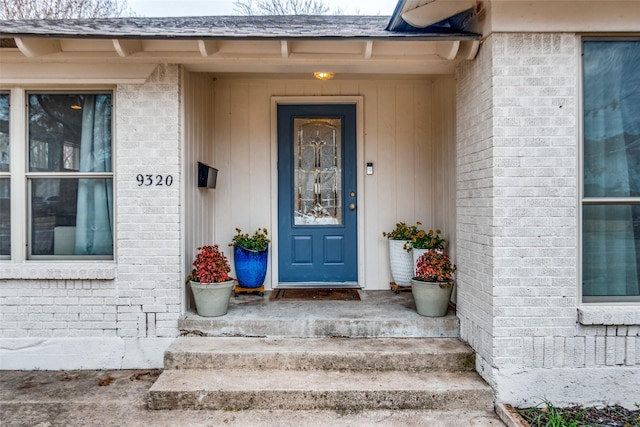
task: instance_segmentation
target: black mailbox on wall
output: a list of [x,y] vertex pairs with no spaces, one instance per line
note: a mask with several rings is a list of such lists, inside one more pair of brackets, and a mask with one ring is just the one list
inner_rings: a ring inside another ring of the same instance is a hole
[[217,169],[200,162],[198,162],[198,188],[216,188],[217,176],[218,171]]

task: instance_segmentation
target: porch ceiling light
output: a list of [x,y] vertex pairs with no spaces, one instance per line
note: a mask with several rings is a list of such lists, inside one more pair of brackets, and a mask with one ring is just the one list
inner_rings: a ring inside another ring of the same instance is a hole
[[327,80],[332,79],[335,75],[335,73],[333,72],[316,71],[315,73],[314,71],[314,77],[319,80]]

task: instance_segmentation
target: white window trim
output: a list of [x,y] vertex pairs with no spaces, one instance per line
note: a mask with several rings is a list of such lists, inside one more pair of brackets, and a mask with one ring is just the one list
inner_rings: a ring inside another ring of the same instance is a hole
[[578,308],[578,322],[583,325],[621,326],[635,326],[640,325],[640,307],[631,305],[627,306],[618,306],[596,305],[592,304]]
[[27,176],[32,177],[43,175],[39,173],[29,174],[27,170],[28,158],[28,110],[27,99],[28,93],[84,93],[109,91],[112,95],[113,110],[112,125],[112,171],[107,174],[113,178],[114,203],[113,210],[114,219],[117,211],[116,180],[115,160],[116,156],[116,91],[113,86],[83,87],[65,87],[52,89],[36,88],[26,88],[21,86],[1,87],[0,89],[10,92],[10,141],[11,215],[11,259],[0,259],[0,279],[26,279],[111,280],[117,277],[116,252],[117,222],[114,220],[113,239],[114,245],[112,258],[103,260],[91,257],[64,258],[39,256],[30,260],[28,242],[29,216],[27,187],[28,183]]
[[579,90],[577,116],[578,130],[578,146],[579,160],[578,169],[579,177],[577,221],[578,225],[578,273],[577,300],[579,301],[578,314],[578,323],[585,325],[640,325],[640,301],[621,300],[617,301],[585,301],[582,288],[583,256],[582,250],[583,230],[583,205],[604,203],[615,204],[636,201],[640,198],[597,198],[593,197],[585,199],[584,192],[584,90],[583,47],[585,41],[640,41],[640,36],[588,36],[582,35],[579,40],[578,71],[578,84]]
[[[11,183],[11,169],[6,172],[0,171],[0,179],[9,179]],[[0,89],[0,95],[9,95],[9,105],[11,109],[11,92],[8,90]],[[12,152],[13,147],[11,145],[11,139],[9,141],[10,145],[9,150],[9,168],[11,168],[11,164]],[[0,255],[0,260],[6,260],[10,259],[10,255]],[[9,122],[9,138],[11,138],[12,132],[11,125]],[[8,119],[11,120],[11,113]],[[11,192],[11,187],[9,191]]]

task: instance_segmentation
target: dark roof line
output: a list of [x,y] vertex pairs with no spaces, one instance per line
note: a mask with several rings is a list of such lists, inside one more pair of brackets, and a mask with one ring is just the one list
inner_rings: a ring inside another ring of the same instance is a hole
[[376,16],[325,15],[321,16],[301,15],[303,16],[225,16],[150,18],[110,18],[47,20],[18,20],[0,21],[0,37],[74,38],[95,39],[143,39],[176,40],[202,39],[221,40],[334,40],[357,39],[400,40],[404,39],[423,40],[479,40],[479,35],[449,28],[433,27],[417,32],[401,32],[384,30],[390,17]]

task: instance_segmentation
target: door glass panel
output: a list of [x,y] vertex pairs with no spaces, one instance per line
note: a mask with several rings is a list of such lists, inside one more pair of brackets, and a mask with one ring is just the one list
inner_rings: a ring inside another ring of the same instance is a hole
[[294,218],[294,225],[341,225],[343,220],[342,215],[342,143],[341,139],[342,129],[341,119],[317,118],[294,118]]

